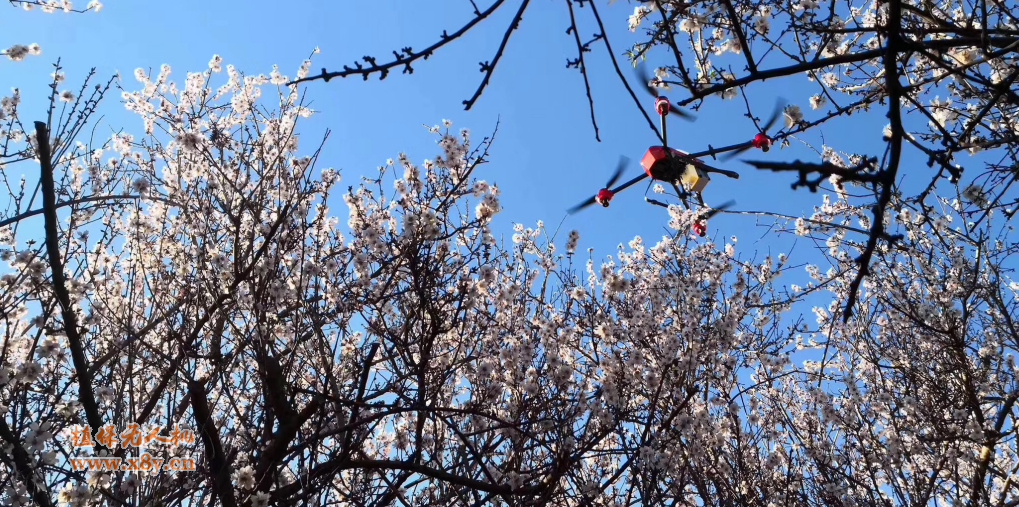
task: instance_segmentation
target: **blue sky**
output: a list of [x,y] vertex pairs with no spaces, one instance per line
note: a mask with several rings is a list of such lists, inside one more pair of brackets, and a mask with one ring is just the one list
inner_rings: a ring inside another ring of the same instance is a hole
[[[458,127],[469,127],[477,141],[501,121],[490,163],[478,176],[501,186],[504,209],[494,230],[509,239],[512,221],[531,226],[540,218],[553,230],[569,207],[595,193],[604,183],[621,153],[633,161],[623,180],[639,175],[638,159],[657,139],[619,82],[602,43],[586,54],[602,142],[595,141],[581,75],[564,64],[577,55],[563,2],[533,1],[482,97],[471,111],[464,111],[461,102],[472,95],[482,78],[477,62],[491,59],[516,6],[509,3],[463,38],[415,65],[414,75],[391,74],[386,80],[351,78],[309,83],[307,92],[319,114],[304,122],[302,132],[308,140],[331,128],[323,165],[341,169],[347,185],[403,150],[418,162],[441,152],[421,124],[434,125],[447,117]],[[26,12],[10,8],[0,11],[0,45],[39,42],[44,53],[21,62],[0,61],[0,88],[21,87],[26,118],[33,107],[41,115],[51,63],[60,56],[71,88],[95,65],[101,77],[121,71],[126,89],[137,88],[131,73],[136,67],[156,68],[167,62],[180,83],[187,71],[203,71],[214,52],[245,73],[268,73],[275,62],[290,76],[315,46],[322,48],[312,67],[337,69],[369,53],[384,61],[393,49],[408,46],[422,48],[433,43],[444,29],[453,32],[473,15],[468,0],[433,2],[376,1],[372,3],[300,1],[213,2],[186,0],[171,3],[109,0],[100,13],[75,14]],[[642,202],[643,183],[620,194],[609,208],[592,207],[565,220],[559,242],[571,228],[581,231],[581,248],[594,247],[600,257],[639,234],[652,243],[664,233],[668,212]],[[703,195],[710,205],[736,198],[738,209],[763,209],[797,216],[809,213],[821,196],[789,189],[794,176],[761,173],[735,160],[719,165],[742,172],[739,182],[716,176]],[[708,97],[696,123],[670,122],[670,145],[688,152],[749,140],[756,131],[745,117],[741,99],[727,101]],[[741,237],[737,250],[745,257],[783,252],[765,232],[772,219],[722,215],[711,220],[709,235]],[[757,115],[766,118],[779,95],[801,106],[808,120],[822,113],[808,108],[806,98],[815,91],[805,77],[797,76],[755,86],[749,93]],[[855,116],[825,129],[826,139],[838,139],[837,148],[881,150],[880,130],[886,121],[881,113]],[[619,0],[612,5],[598,4],[618,60],[626,66],[623,53],[636,38],[625,27],[634,4]],[[138,133],[142,123],[125,111],[115,94],[105,103],[106,124]],[[752,158],[819,160],[795,141],[791,149],[747,153]],[[588,8],[576,10],[582,40],[589,40],[597,28]],[[647,59],[651,66],[673,62],[671,54],[658,47]],[[792,260],[815,259],[801,240]],[[343,203],[334,203],[333,211],[345,217]],[[651,99],[642,94],[646,109],[653,113]],[[807,137],[820,148],[819,137]]]

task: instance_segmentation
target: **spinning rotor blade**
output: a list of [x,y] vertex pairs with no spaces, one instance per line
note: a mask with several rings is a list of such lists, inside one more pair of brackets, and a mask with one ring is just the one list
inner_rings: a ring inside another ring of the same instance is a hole
[[707,214],[703,215],[703,219],[708,219],[720,212],[725,210],[729,208],[735,204],[735,200],[729,200],[721,205],[709,211]]
[[730,160],[738,155],[743,153],[747,151],[753,147],[749,142],[743,147],[724,154],[719,155],[718,157],[720,161],[726,161]]
[[611,188],[613,184],[617,181],[631,161],[627,156],[620,156],[616,169],[611,178],[605,186],[605,188]]
[[[616,169],[604,188],[609,189],[619,178],[625,170],[631,160],[625,156],[620,156]],[[572,214],[596,202],[596,195],[567,210],[568,214]]]
[[651,80],[648,74],[647,69],[645,65],[642,64],[635,67],[635,71],[641,83],[643,88],[651,95],[656,98],[659,96],[658,90],[653,86],[649,85]]
[[[660,96],[658,89],[650,84],[651,79],[649,75],[645,64],[641,64],[635,67],[635,72],[643,87],[652,97],[657,98]],[[692,121],[697,118],[692,114],[677,108],[670,103],[670,112],[675,114],[685,119]]]
[[646,173],[634,178],[611,190],[615,194],[635,184],[648,176]]
[[781,97],[777,99],[775,108],[772,114],[761,131],[766,134],[771,128],[775,123],[783,112],[786,104],[786,100]]
[[[767,132],[773,127],[776,122],[782,115],[787,101],[781,97],[777,99],[774,111],[768,120],[760,130],[760,133],[767,135]],[[722,161],[726,161],[754,147],[749,141],[743,147],[719,156]]]
[[571,215],[595,203],[596,201],[595,195],[575,206],[567,210],[567,213]]

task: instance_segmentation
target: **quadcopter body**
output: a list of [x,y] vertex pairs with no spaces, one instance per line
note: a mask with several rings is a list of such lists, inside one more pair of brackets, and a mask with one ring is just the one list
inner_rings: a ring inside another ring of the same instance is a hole
[[645,153],[640,162],[645,174],[653,180],[681,183],[687,192],[701,192],[711,180],[705,169],[706,165],[703,161],[691,157],[685,152],[664,146],[651,146]]
[[597,203],[604,207],[608,207],[615,194],[636,182],[646,177],[659,181],[668,182],[674,185],[681,185],[685,191],[679,192],[685,195],[690,192],[700,193],[710,181],[710,177],[707,171],[715,170],[699,159],[692,158],[685,152],[663,146],[653,146],[648,148],[641,160],[641,165],[645,174],[615,189],[610,188],[617,179],[629,161],[626,157],[621,157],[620,163],[616,173],[605,187],[600,189],[595,196],[574,209],[577,210],[593,203]]

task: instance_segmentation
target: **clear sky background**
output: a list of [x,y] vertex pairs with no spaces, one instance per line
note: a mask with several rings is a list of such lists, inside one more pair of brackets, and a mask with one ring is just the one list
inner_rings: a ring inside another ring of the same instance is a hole
[[[577,57],[573,36],[566,34],[570,17],[563,1],[534,0],[481,98],[470,112],[460,103],[471,96],[481,81],[478,62],[492,59],[517,4],[510,2],[462,38],[416,64],[413,75],[392,74],[383,81],[355,77],[313,82],[305,87],[317,114],[302,124],[302,145],[307,150],[327,127],[333,131],[324,152],[322,167],[338,167],[348,185],[403,150],[418,163],[441,152],[424,126],[449,118],[456,128],[469,127],[477,143],[501,121],[490,161],[477,176],[500,185],[504,209],[493,230],[509,239],[512,221],[531,226],[541,218],[553,231],[569,207],[593,194],[604,184],[621,153],[633,161],[623,180],[640,174],[638,160],[657,139],[618,80],[602,42],[586,55],[602,142],[596,143],[580,72],[565,68],[566,59]],[[163,62],[172,66],[172,79],[182,84],[187,71],[203,71],[214,53],[247,74],[269,73],[274,63],[289,77],[316,46],[322,48],[311,68],[337,70],[367,54],[386,62],[393,50],[409,45],[418,50],[435,42],[443,30],[454,31],[473,16],[469,0],[351,2],[314,0],[180,1],[171,2],[108,0],[100,13],[76,14],[29,12],[0,5],[0,45],[40,43],[43,53],[20,62],[0,61],[0,89],[22,88],[24,117],[42,116],[52,62],[61,57],[69,88],[75,89],[90,67],[96,67],[100,78],[121,72],[125,89],[138,89],[132,73],[138,67],[157,69]],[[570,228],[581,231],[581,248],[595,247],[596,258],[615,252],[615,246],[639,235],[652,244],[666,232],[667,210],[643,202],[644,182],[618,195],[609,209],[594,206],[566,220],[557,242],[560,246]],[[734,160],[720,165],[743,173],[738,182],[717,175],[703,194],[709,205],[735,198],[738,208],[809,216],[821,195],[790,188],[794,175],[763,173]],[[672,120],[669,131],[671,146],[691,152],[746,141],[756,133],[740,98],[728,101],[708,97],[695,123]],[[789,235],[777,244],[766,234],[774,219],[737,215],[712,218],[708,234],[719,239],[739,235],[738,251],[744,258],[789,251]],[[881,128],[888,122],[880,111],[855,116],[824,128],[824,136],[839,149],[882,153]],[[765,119],[778,96],[801,106],[808,121],[828,110],[811,111],[806,99],[818,89],[803,75],[754,85],[749,95],[755,114]],[[627,19],[635,4],[622,0],[598,5],[615,53],[633,87],[638,85],[622,54],[637,38],[627,30]],[[141,121],[122,107],[118,93],[110,95],[103,109],[105,124],[141,134]],[[795,140],[790,149],[745,153],[744,158],[820,161],[819,156]],[[576,10],[582,40],[587,41],[598,30],[589,8]],[[820,260],[802,237],[791,258],[796,263]],[[674,62],[671,54],[658,47],[647,58],[652,67]],[[345,205],[331,202],[332,212],[346,218]],[[806,139],[820,149],[821,137],[813,132]],[[641,93],[646,109],[653,115],[652,99]],[[477,0],[483,10],[491,1]]]

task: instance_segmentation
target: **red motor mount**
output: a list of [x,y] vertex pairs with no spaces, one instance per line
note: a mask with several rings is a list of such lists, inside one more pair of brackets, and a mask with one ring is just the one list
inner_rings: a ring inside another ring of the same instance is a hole
[[668,99],[664,96],[660,96],[656,98],[655,108],[659,115],[663,116],[668,115],[671,110],[671,104]]
[[759,133],[752,139],[751,144],[754,148],[760,149],[764,152],[768,152],[772,144],[772,140],[764,132]]
[[600,189],[595,198],[596,201],[604,207],[608,207],[612,198],[614,197],[614,193],[610,190],[606,188]]

